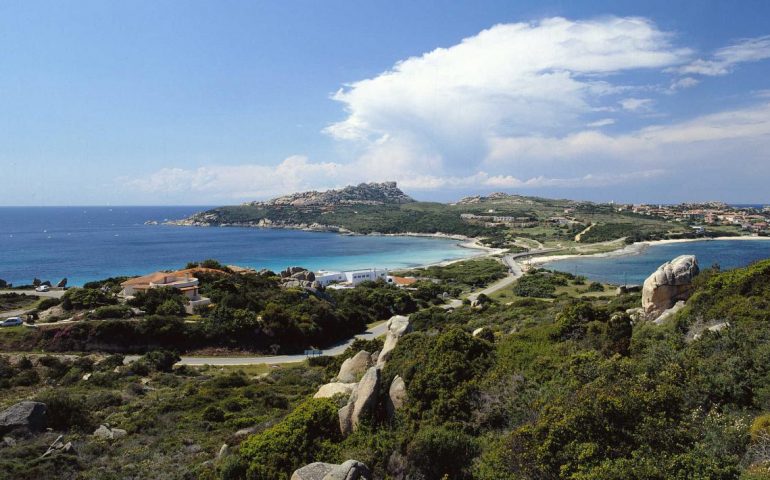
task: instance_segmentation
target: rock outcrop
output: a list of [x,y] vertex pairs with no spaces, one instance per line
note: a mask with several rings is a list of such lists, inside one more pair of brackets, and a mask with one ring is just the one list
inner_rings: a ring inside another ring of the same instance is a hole
[[45,403],[30,401],[22,401],[8,408],[0,413],[0,435],[13,432],[20,433],[35,433],[44,429],[47,424],[47,407]]
[[331,464],[320,462],[311,463],[295,471],[292,475],[291,480],[371,480],[371,473],[366,465],[356,460],[348,460],[340,465]]
[[341,366],[337,378],[337,382],[348,383],[353,383],[359,380],[373,364],[371,356],[368,352],[362,350],[352,357],[345,360]]
[[371,367],[366,373],[353,391],[347,405],[341,408],[338,413],[340,424],[340,429],[343,435],[347,436],[356,429],[362,418],[371,415],[377,403],[381,380],[381,370],[377,367]]
[[380,183],[362,183],[356,186],[348,186],[339,190],[329,190],[321,192],[315,191],[302,192],[275,198],[264,202],[254,202],[250,205],[261,206],[292,206],[297,207],[320,206],[349,205],[361,204],[366,205],[397,204],[415,202],[412,198],[403,193],[397,186],[396,182],[384,182]]
[[400,316],[395,316],[388,320],[388,330],[385,342],[383,347],[379,354],[377,361],[377,366],[382,367],[389,360],[393,350],[402,336],[411,331],[411,326],[408,317],[398,315]]
[[696,257],[692,255],[682,255],[662,265],[651,275],[645,280],[642,291],[642,306],[647,319],[656,319],[665,311],[673,306],[679,301],[687,300],[692,293],[694,288],[692,283],[695,276],[699,273],[699,269]]
[[396,411],[402,408],[406,400],[407,394],[405,383],[401,377],[397,375],[391,383],[386,401],[386,409],[389,417],[393,417],[395,415]]

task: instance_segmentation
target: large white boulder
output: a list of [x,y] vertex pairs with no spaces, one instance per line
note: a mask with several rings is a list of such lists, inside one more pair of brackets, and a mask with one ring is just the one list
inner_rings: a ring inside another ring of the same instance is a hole
[[358,384],[356,383],[348,383],[335,382],[322,385],[314,396],[314,398],[331,398],[338,394],[342,394],[349,397],[349,396]]
[[694,289],[692,282],[694,278],[699,272],[698,262],[694,255],[682,255],[662,265],[651,275],[644,282],[642,293],[642,307],[647,318],[652,319],[658,318],[662,313],[673,306],[678,302],[686,300],[690,297]]
[[366,465],[356,460],[347,460],[343,464],[338,465],[320,462],[311,463],[295,471],[290,480],[371,480],[371,475],[370,471]]
[[402,408],[407,398],[407,393],[405,383],[401,377],[397,375],[391,383],[386,401],[386,407],[389,417],[393,417],[396,411]]
[[346,383],[350,383],[357,382],[373,364],[371,356],[368,352],[362,350],[352,357],[345,360],[342,364],[337,378],[337,382]]
[[338,414],[340,423],[340,429],[343,435],[347,436],[356,429],[362,418],[371,415],[377,403],[379,390],[381,381],[381,370],[376,367],[371,367],[366,373],[353,391],[347,404],[339,410]]

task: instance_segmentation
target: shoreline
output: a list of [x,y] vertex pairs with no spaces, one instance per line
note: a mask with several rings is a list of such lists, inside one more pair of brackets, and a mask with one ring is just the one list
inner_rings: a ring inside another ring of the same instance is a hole
[[642,254],[647,248],[654,246],[670,244],[699,242],[718,241],[749,241],[753,240],[770,241],[770,237],[750,236],[725,236],[723,237],[703,238],[681,239],[669,239],[637,242],[609,252],[602,252],[591,254],[578,254],[552,255],[536,257],[531,257],[529,264],[537,266],[556,261],[579,258],[608,258],[629,256]]
[[322,226],[318,224],[270,224],[237,223],[216,225],[186,222],[182,220],[172,220],[161,223],[163,225],[182,227],[202,227],[206,228],[219,227],[231,227],[288,230],[293,230],[320,233],[327,233],[348,236],[412,237],[460,241],[456,245],[461,248],[477,250],[477,253],[460,258],[450,259],[428,263],[422,263],[412,266],[387,270],[397,271],[425,268],[435,266],[443,266],[462,261],[505,254],[506,249],[490,247],[481,244],[482,237],[470,237],[459,234],[449,234],[441,232],[431,233],[408,232],[398,233],[382,233],[378,232],[364,233],[354,232],[338,226]]

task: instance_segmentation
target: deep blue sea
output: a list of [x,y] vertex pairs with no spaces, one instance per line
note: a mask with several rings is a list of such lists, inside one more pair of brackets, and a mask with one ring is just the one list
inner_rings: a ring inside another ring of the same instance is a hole
[[55,283],[67,276],[70,285],[81,285],[86,282],[112,276],[137,275],[159,270],[181,268],[191,261],[213,258],[227,264],[279,270],[295,264],[314,269],[397,268],[468,257],[478,252],[460,246],[453,240],[408,237],[352,236],[291,230],[228,227],[224,228],[184,227],[161,225],[145,225],[146,220],[160,221],[183,218],[208,207],[0,207],[0,278],[15,284],[29,284],[35,277]]
[[724,270],[745,266],[758,260],[770,258],[770,240],[706,240],[701,241],[665,244],[649,246],[640,253],[631,255],[603,257],[565,259],[547,263],[543,267],[581,275],[593,280],[615,284],[642,284],[646,278],[662,264],[680,255],[695,254],[702,269],[717,264]]

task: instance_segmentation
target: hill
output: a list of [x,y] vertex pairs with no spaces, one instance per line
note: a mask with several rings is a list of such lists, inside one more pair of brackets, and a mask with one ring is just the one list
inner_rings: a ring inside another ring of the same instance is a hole
[[404,234],[408,233],[460,235],[470,237],[483,237],[489,246],[504,247],[527,245],[526,238],[541,243],[550,243],[569,248],[574,243],[593,243],[625,238],[636,241],[692,234],[686,225],[656,217],[644,216],[617,209],[615,205],[499,193],[466,197],[454,203],[423,202],[416,201],[401,191],[394,182],[362,184],[323,192],[316,191],[297,193],[268,200],[215,208],[172,223],[179,225],[202,226],[237,226],[287,228],[362,234]]

